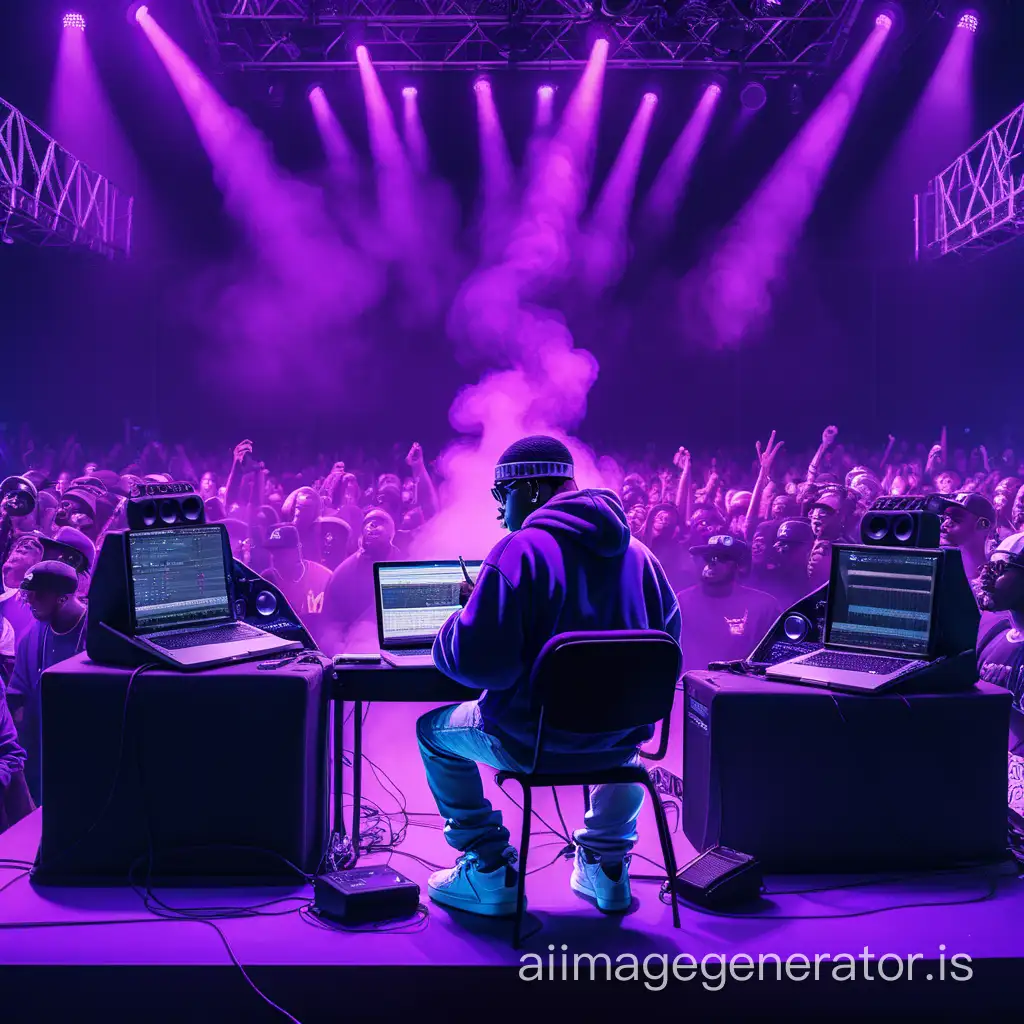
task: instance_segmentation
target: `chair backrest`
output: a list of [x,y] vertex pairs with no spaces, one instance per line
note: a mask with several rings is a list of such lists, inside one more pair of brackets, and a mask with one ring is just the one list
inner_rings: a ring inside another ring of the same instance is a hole
[[555,636],[544,646],[533,668],[531,681],[534,700],[544,709],[544,724],[555,728],[585,734],[614,732],[654,724],[669,717],[682,664],[681,648],[667,633],[650,630],[624,630],[565,633]]

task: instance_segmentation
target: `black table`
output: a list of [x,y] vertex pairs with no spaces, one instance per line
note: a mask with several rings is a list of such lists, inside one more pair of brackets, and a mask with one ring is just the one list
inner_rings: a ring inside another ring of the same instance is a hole
[[[333,757],[334,765],[333,826],[332,846],[349,842],[351,850],[344,866],[353,867],[359,859],[361,792],[362,782],[362,732],[364,703],[457,703],[477,699],[481,691],[469,689],[453,681],[433,667],[413,668],[396,668],[385,662],[340,664],[334,667],[332,692],[333,706]],[[346,830],[343,807],[344,783],[344,728],[346,703],[353,704],[353,809],[351,833]]]

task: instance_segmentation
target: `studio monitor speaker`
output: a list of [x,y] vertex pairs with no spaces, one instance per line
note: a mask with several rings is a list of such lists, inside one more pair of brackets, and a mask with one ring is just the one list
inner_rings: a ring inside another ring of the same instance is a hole
[[159,484],[142,487],[128,502],[126,510],[129,530],[133,531],[205,524],[205,507],[202,499],[189,484]]
[[940,545],[941,514],[944,508],[943,500],[932,497],[880,497],[864,517],[861,524],[861,539],[863,544],[873,546],[921,548],[934,548]]

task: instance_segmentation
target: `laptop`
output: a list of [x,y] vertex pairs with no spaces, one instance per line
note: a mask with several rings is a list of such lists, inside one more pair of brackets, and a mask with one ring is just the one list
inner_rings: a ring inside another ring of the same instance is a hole
[[204,668],[303,648],[300,642],[286,640],[237,619],[232,589],[231,556],[227,532],[221,524],[129,532],[128,536],[130,626],[133,640],[163,661],[184,669]]
[[833,547],[823,647],[767,668],[767,678],[820,686],[848,692],[876,693],[891,687],[935,660],[937,586],[942,553],[937,550],[882,548],[837,545]]
[[[381,659],[394,667],[405,668],[433,667],[431,653],[434,639],[447,619],[460,608],[459,599],[461,585],[465,580],[459,560],[375,563],[374,574],[378,631]],[[470,576],[475,581],[483,563],[479,561],[465,563]]]

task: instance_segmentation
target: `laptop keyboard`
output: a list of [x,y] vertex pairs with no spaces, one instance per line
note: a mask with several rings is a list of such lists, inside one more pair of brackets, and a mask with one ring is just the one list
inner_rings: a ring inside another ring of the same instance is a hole
[[802,666],[868,673],[878,675],[889,675],[915,664],[912,660],[830,651],[819,651],[818,653],[802,659],[797,663]]
[[393,649],[388,651],[389,656],[398,659],[413,657],[419,657],[430,656],[432,653],[432,647],[424,648]]
[[150,642],[166,650],[178,650],[247,640],[262,636],[263,632],[244,623],[234,623],[221,626],[149,638]]

